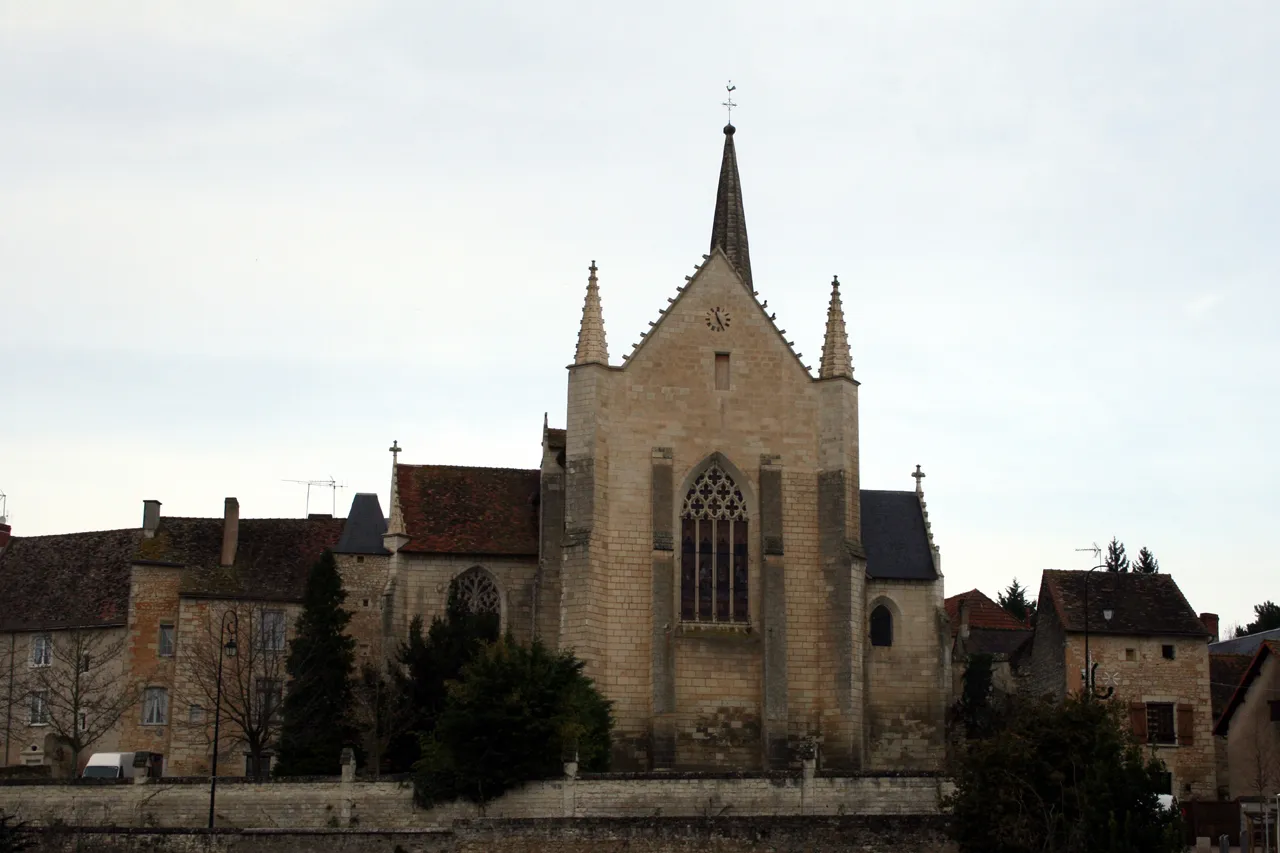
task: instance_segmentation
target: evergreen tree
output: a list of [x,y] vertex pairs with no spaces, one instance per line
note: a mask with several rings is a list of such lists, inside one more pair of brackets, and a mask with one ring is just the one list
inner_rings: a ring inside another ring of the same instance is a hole
[[1028,598],[1026,589],[1014,578],[1009,587],[1003,592],[998,593],[997,600],[1000,607],[1021,622],[1030,623],[1034,621],[1037,603]]
[[435,617],[424,636],[422,619],[416,616],[411,624],[408,641],[402,644],[397,653],[396,684],[402,702],[409,710],[410,718],[405,725],[405,732],[394,739],[388,751],[391,772],[407,772],[420,757],[421,736],[433,731],[448,696],[447,685],[458,678],[462,670],[485,646],[499,638],[499,618],[497,613],[470,613],[453,589],[450,593],[444,617]]
[[1147,547],[1143,546],[1141,549],[1137,559],[1132,566],[1132,571],[1136,573],[1155,574],[1159,572],[1159,565],[1158,561]]
[[463,670],[458,681],[450,686],[444,708],[431,735],[423,736],[423,757],[415,766],[415,797],[424,806],[462,797],[482,804],[529,780],[561,777],[565,760],[576,760],[584,771],[607,770],[610,752],[611,706],[583,673],[584,663],[569,652],[550,651],[539,639],[525,647],[507,637],[487,645]]
[[1158,798],[1165,766],[1136,741],[1121,717],[1121,705],[1073,696],[1059,702],[1049,697],[1017,704],[1010,720],[987,737],[966,741],[954,770],[955,792],[945,802],[952,814],[951,833],[962,853],[1178,853],[1185,849],[1178,813],[1161,807]]
[[1254,606],[1255,617],[1254,621],[1236,629],[1236,637],[1245,636],[1263,631],[1280,628],[1280,606],[1269,600]]
[[1123,544],[1119,542],[1117,538],[1113,537],[1107,548],[1107,555],[1105,561],[1106,569],[1110,572],[1127,573],[1130,569],[1130,564],[1125,552],[1125,548]]
[[284,701],[277,775],[337,775],[340,771],[341,750],[345,747],[357,745],[359,738],[353,722],[353,683],[355,640],[344,633],[352,614],[342,608],[346,595],[333,555],[327,548],[311,570],[304,595],[304,604],[286,664],[289,681]]

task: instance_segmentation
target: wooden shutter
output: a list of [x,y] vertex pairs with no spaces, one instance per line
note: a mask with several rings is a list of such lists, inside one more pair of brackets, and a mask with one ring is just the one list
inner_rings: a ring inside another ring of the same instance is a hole
[[1129,715],[1131,728],[1137,740],[1144,743],[1148,740],[1146,704],[1135,702],[1129,704]]
[[1182,746],[1188,746],[1193,744],[1193,736],[1194,720],[1193,707],[1189,705],[1177,705],[1177,736],[1178,744]]

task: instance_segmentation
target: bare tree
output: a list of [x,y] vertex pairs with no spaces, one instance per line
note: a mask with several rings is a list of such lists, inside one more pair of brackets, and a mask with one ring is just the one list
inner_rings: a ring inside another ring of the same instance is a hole
[[203,712],[186,719],[183,724],[211,744],[213,739],[215,712],[220,709],[219,753],[240,745],[250,755],[249,775],[260,780],[268,775],[269,757],[279,735],[285,678],[287,620],[285,608],[258,604],[237,604],[219,608],[210,607],[196,637],[184,646],[181,662],[191,694],[182,698]]
[[1249,786],[1258,797],[1265,798],[1274,793],[1280,782],[1280,750],[1276,747],[1270,724],[1256,717],[1245,731],[1240,732],[1249,746],[1248,757],[1245,764]]
[[354,684],[353,699],[353,712],[354,721],[360,732],[365,754],[375,778],[380,776],[384,756],[390,744],[408,731],[414,720],[414,716],[402,691],[388,673],[372,665],[366,664]]
[[31,716],[47,724],[49,732],[70,750],[72,773],[78,768],[80,755],[116,726],[122,715],[137,703],[139,696],[137,684],[122,672],[128,636],[123,632],[107,628],[75,627],[32,637],[36,650],[30,667],[25,669],[24,690],[30,700]]
[[3,764],[7,765],[11,760],[12,741],[18,695],[16,656],[16,634],[11,632],[7,642],[0,644],[0,676],[4,681],[5,686],[3,701],[4,727],[0,735],[4,745],[4,753]]

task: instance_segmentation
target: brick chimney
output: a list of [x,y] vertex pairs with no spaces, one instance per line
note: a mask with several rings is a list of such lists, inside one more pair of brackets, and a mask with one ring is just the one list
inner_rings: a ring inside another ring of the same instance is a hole
[[1218,642],[1220,638],[1219,633],[1219,618],[1218,614],[1210,613],[1202,613],[1198,616],[1210,634],[1210,638],[1209,642],[1214,643]]
[[238,543],[239,509],[238,500],[234,497],[226,497],[224,507],[224,524],[220,562],[220,566],[230,566],[234,564]]
[[154,537],[157,531],[160,518],[161,501],[155,500],[144,500],[144,513],[142,529],[144,537],[149,539]]
[[0,517],[0,552],[3,552],[7,546],[11,538],[11,526],[7,523],[3,521],[3,517]]

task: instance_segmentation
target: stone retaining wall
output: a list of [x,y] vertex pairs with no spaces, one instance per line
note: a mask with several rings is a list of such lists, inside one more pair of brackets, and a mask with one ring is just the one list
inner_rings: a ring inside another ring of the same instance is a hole
[[700,851],[719,853],[804,853],[854,851],[861,853],[954,853],[954,847],[946,840],[942,818],[934,816],[882,816],[805,818],[753,817],[702,819],[674,818],[618,818],[458,821],[451,829],[391,830],[229,830],[91,829],[34,833],[37,845],[31,853],[69,853],[90,850],[106,853],[376,853],[613,853],[678,853]]
[[[937,775],[836,775],[759,773],[745,774],[603,774],[531,783],[481,807],[461,801],[423,810],[414,806],[409,780],[359,781],[323,780],[256,782],[220,779],[217,792],[216,826],[229,828],[406,829],[451,825],[454,821],[481,818],[592,818],[891,815],[937,815],[940,797],[952,789],[949,781]],[[205,827],[208,813],[208,779],[160,779],[145,783],[52,783],[0,781],[0,809],[40,825],[139,827]]]

